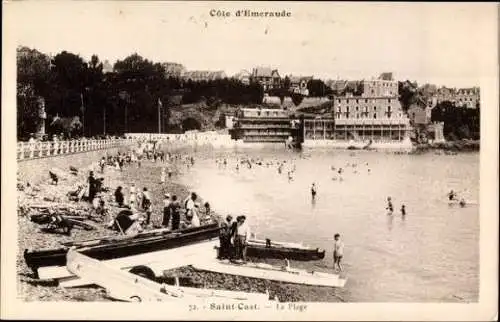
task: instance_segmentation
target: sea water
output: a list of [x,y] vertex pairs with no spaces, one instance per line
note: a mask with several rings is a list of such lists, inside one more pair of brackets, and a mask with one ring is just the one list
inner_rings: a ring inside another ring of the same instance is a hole
[[[196,151],[196,164],[181,177],[183,182],[211,203],[212,208],[222,215],[246,215],[248,222],[258,238],[269,238],[280,241],[298,242],[328,250],[322,263],[291,263],[297,267],[332,272],[332,259],[333,235],[339,232],[345,244],[344,267],[348,280],[342,295],[344,300],[354,302],[376,302],[397,301],[404,302],[477,301],[479,284],[479,205],[472,205],[464,208],[448,205],[447,194],[452,188],[467,199],[479,201],[479,154],[437,155],[431,153],[419,155],[401,155],[364,151],[326,151],[292,152],[274,148],[271,152],[265,150],[232,152]],[[236,163],[243,158],[263,159],[263,166],[240,164],[236,171]],[[392,198],[394,213],[389,216],[386,209],[388,195]],[[313,200],[310,190],[313,181],[317,188],[317,196]],[[277,161],[286,161],[281,175],[277,169]],[[215,159],[228,159],[225,168]],[[400,208],[403,203],[406,207],[406,216],[401,215]],[[289,180],[287,172],[294,168],[293,179]],[[341,167],[344,171],[340,176],[336,170]],[[267,162],[275,163],[268,167]]]

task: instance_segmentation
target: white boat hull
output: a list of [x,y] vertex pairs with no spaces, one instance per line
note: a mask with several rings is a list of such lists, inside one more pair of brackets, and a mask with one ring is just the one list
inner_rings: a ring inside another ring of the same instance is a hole
[[256,264],[252,263],[242,264],[233,264],[226,260],[226,261],[213,260],[209,262],[198,262],[191,265],[197,269],[210,271],[227,274],[244,276],[263,279],[279,281],[299,284],[319,286],[344,287],[347,280],[346,278],[342,278],[337,274],[332,274],[320,272],[309,272],[305,270],[295,269],[291,268],[283,269],[266,264]]
[[199,299],[212,300],[221,299],[233,301],[240,300],[249,300],[262,303],[269,301],[269,294],[263,293],[251,293],[228,291],[209,289],[202,289],[165,285],[160,284],[150,280],[113,267],[72,250],[67,254],[67,267],[69,271],[83,279],[106,288],[110,296],[116,299],[126,301],[172,301],[182,299]]
[[[158,276],[162,275],[163,271],[183,266],[190,265],[193,261],[202,260],[206,258],[213,258],[215,253],[214,247],[219,245],[219,240],[210,240],[210,241],[182,247],[160,251],[102,261],[101,262],[116,268],[127,270],[137,266],[147,266]],[[38,268],[39,279],[43,280],[52,279],[60,280],[60,285],[66,287],[72,287],[88,285],[88,282],[75,277],[72,273],[68,271],[66,266],[48,266]]]

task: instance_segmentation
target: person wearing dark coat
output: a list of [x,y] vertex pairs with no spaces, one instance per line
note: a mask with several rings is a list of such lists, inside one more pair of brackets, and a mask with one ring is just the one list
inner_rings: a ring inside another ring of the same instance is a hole
[[88,196],[90,201],[92,202],[97,192],[96,185],[96,179],[94,176],[94,175],[93,171],[90,171],[88,179],[89,190],[89,194]]
[[181,207],[176,195],[175,194],[172,198],[172,203],[168,206],[172,209],[170,211],[172,222],[172,230],[176,230],[179,229],[180,223],[180,217]]
[[220,242],[219,259],[232,259],[232,248],[231,239],[234,233],[235,223],[232,219],[233,219],[231,215],[226,216],[226,221],[222,222],[221,225],[219,238]]
[[115,202],[117,203],[119,207],[123,207],[124,203],[124,195],[122,191],[122,187],[120,186],[118,186],[114,194],[115,198]]

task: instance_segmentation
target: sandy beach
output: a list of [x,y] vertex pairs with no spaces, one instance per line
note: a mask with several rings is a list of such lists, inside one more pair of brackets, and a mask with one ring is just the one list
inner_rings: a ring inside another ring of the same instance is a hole
[[[76,202],[68,201],[66,194],[79,184],[84,184],[89,171],[93,170],[97,177],[104,177],[104,185],[109,190],[103,193],[110,216],[118,213],[119,208],[113,205],[113,192],[121,184],[127,197],[128,188],[133,181],[139,190],[146,186],[151,193],[153,206],[152,225],[157,228],[161,225],[162,195],[167,192],[178,197],[182,202],[190,192],[185,185],[179,183],[181,178],[189,169],[185,162],[188,154],[180,154],[171,164],[173,171],[172,178],[162,185],[160,181],[161,167],[167,165],[159,161],[143,160],[140,167],[136,164],[124,165],[123,172],[108,165],[102,175],[97,166],[97,160],[89,160],[92,164],[80,170],[76,177],[63,169],[58,169],[65,174],[56,186],[49,183],[49,176],[34,186],[26,187],[26,183],[31,179],[27,177],[18,177],[19,183],[25,187],[18,191],[18,245],[17,249],[18,297],[26,301],[111,301],[106,296],[104,289],[97,287],[61,288],[57,286],[56,282],[36,280],[32,272],[26,265],[22,255],[25,249],[36,249],[60,247],[61,242],[94,238],[119,234],[117,232],[104,227],[111,217],[98,223],[91,223],[98,228],[90,231],[74,228],[70,237],[62,234],[41,232],[39,225],[30,221],[29,216],[21,208],[29,204],[46,203],[43,198],[57,201],[78,208],[90,208],[90,203],[84,201]],[[280,301],[321,301],[332,302],[343,301],[342,295],[334,288],[306,286],[195,270],[189,266],[179,268],[165,272],[165,281],[172,280],[168,277],[178,276],[190,286],[208,288],[260,292],[268,290],[271,297],[277,296]],[[214,212],[209,220],[216,220],[221,217]],[[266,260],[266,263],[281,265],[280,261]],[[204,200],[201,195],[200,205],[209,200]],[[79,155],[74,158],[84,157]]]

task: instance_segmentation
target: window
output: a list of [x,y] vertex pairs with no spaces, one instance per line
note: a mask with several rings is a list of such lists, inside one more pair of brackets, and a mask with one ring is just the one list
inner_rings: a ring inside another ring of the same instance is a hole
[[391,99],[388,99],[388,103],[391,103]]
[[349,99],[347,99],[346,101],[347,105],[349,103]]
[[368,99],[365,99],[365,103],[368,103]]
[[359,103],[359,99],[356,99],[356,103]]
[[360,117],[359,118],[359,113],[356,113],[356,118],[359,119]]
[[359,109],[358,105],[357,107],[356,105],[355,110],[358,111]]
[[338,99],[338,103],[341,103],[341,101],[342,100]]
[[378,118],[377,117],[377,113],[374,113],[373,116],[374,119]]
[[373,109],[375,112],[377,109],[377,107],[375,105]]

